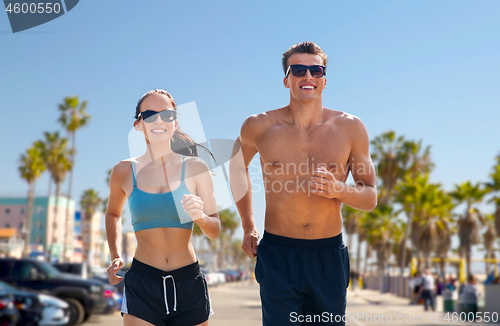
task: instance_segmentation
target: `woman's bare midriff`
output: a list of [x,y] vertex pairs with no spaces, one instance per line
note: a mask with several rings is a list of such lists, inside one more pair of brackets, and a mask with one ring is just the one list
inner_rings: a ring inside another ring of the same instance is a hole
[[191,241],[191,237],[192,231],[187,229],[177,228],[158,228],[142,230],[135,233],[137,241],[137,246],[134,257],[141,262],[164,271],[171,271],[191,264],[196,261],[196,256]]

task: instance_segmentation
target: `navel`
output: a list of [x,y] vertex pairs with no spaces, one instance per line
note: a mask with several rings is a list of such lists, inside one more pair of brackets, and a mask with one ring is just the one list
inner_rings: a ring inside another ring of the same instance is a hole
[[309,224],[308,223],[304,223],[303,226],[305,228],[309,227]]

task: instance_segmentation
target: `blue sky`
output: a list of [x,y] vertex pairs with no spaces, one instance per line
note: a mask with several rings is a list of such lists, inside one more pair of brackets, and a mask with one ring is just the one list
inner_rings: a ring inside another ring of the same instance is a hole
[[[436,168],[431,176],[432,182],[441,182],[447,189],[463,181],[485,181],[500,150],[500,82],[499,1],[327,1],[308,3],[301,1],[238,1],[231,4],[218,1],[150,1],[146,2],[82,1],[70,12],[52,21],[24,32],[12,34],[6,13],[0,15],[0,109],[2,113],[0,172],[0,193],[25,195],[28,185],[18,176],[17,167],[20,154],[45,132],[59,130],[57,105],[66,96],[75,94],[88,101],[88,113],[93,117],[89,125],[77,133],[77,150],[73,193],[78,199],[86,188],[95,188],[103,197],[107,196],[106,171],[120,160],[128,157],[127,135],[132,125],[135,105],[142,94],[151,88],[165,88],[172,93],[178,104],[195,101],[207,138],[236,138],[242,122],[250,115],[286,105],[290,94],[282,85],[281,55],[293,44],[307,40],[317,42],[328,53],[329,61],[324,106],[354,114],[363,120],[371,137],[389,130],[432,146],[432,155]],[[263,229],[264,200],[261,192],[255,196],[255,212],[259,229]],[[37,192],[44,194],[48,189],[48,173],[37,182]],[[487,211],[493,212],[493,206],[485,206]]]

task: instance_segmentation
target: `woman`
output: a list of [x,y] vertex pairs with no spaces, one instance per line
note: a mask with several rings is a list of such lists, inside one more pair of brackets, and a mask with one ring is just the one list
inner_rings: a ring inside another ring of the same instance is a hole
[[124,264],[118,248],[121,235],[121,212],[128,198],[132,223],[137,241],[137,247],[131,267],[124,277],[124,294],[122,307],[123,325],[207,325],[211,310],[205,277],[201,272],[190,240],[194,221],[210,239],[216,239],[220,233],[220,224],[214,194],[212,177],[208,166],[197,157],[196,144],[178,128],[176,104],[167,91],[155,89],[144,94],[137,104],[134,128],[145,135],[147,146],[146,153],[139,157],[121,161],[113,168],[110,178],[110,192],[106,216],[106,231],[112,261],[107,270],[109,281],[114,285],[123,279],[115,274]]

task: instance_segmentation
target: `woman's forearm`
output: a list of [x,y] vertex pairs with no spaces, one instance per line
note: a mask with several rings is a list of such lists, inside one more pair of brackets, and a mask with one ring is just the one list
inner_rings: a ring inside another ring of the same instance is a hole
[[112,261],[117,258],[121,258],[121,239],[122,231],[121,220],[121,216],[116,216],[109,213],[106,213],[105,219],[105,223],[107,239],[110,252],[111,260]]
[[194,221],[200,228],[207,237],[213,240],[215,240],[219,235],[221,230],[221,226],[219,217],[217,213],[209,216],[210,215],[203,214],[202,218]]

